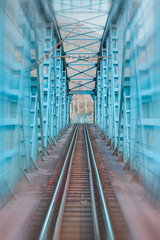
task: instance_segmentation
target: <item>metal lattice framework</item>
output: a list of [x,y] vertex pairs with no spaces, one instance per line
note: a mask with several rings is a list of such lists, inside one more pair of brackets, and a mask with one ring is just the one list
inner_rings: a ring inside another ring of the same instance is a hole
[[157,14],[155,8],[160,4],[156,1],[136,1],[118,0],[113,3],[103,34],[100,49],[100,54],[102,57],[107,55],[111,57],[104,59],[98,64],[96,82],[95,107],[95,124],[103,133],[106,139],[107,144],[117,157],[117,161],[123,161],[126,163],[125,168],[135,169],[135,173],[143,182],[146,188],[146,193],[151,192],[153,197],[159,199],[158,191],[160,178],[159,163],[159,148],[157,144],[160,140],[159,136],[160,124],[157,104],[160,100],[158,96],[159,88],[159,82],[157,78],[157,74],[160,70],[157,64],[159,61],[159,54],[155,51],[159,48],[157,44],[159,37]]
[[[71,35],[64,40],[64,44],[65,56],[67,64],[68,74],[69,90],[68,94],[71,100],[73,95],[78,94],[90,94],[94,100],[95,92],[95,84],[97,61],[99,58],[98,52],[102,34],[111,3],[111,1],[87,1],[83,2],[78,0],[79,1],[58,1],[54,0],[53,3],[53,7],[62,36],[63,37],[67,34],[72,30]],[[96,22],[99,21],[99,23]]]
[[[11,1],[6,0],[0,3],[1,34],[0,39],[1,45],[0,62],[1,74],[0,81],[1,91],[0,95],[1,113],[0,131],[2,142],[0,153],[0,160],[1,164],[0,173],[0,186],[1,204],[3,205],[11,194],[15,195],[14,190],[15,183],[20,180],[22,174],[30,181],[27,175],[27,171],[34,165],[38,169],[36,162],[40,157],[43,161],[43,155],[48,154],[48,148],[52,148],[53,144],[58,140],[69,125],[69,100],[67,96],[68,88],[66,65],[65,59],[59,57],[64,55],[64,52],[60,34],[54,13],[49,6],[49,2],[38,1],[14,1],[14,9]],[[51,57],[56,55],[56,59]]]
[[0,107],[1,111],[0,120],[0,136],[2,140],[0,147],[0,188],[1,204],[3,205],[11,194],[15,195],[14,186],[23,174],[29,180],[27,172],[33,165],[38,168],[36,162],[40,157],[43,161],[43,156],[48,153],[48,149],[52,147],[68,127],[70,122],[70,106],[73,95],[91,95],[94,102],[94,121],[96,126],[104,135],[107,144],[117,157],[117,161],[124,161],[129,168],[133,169],[143,181],[147,192],[151,192],[155,198],[159,198],[159,190],[160,172],[159,168],[160,118],[159,104],[160,100],[159,61],[159,48],[160,36],[158,28],[160,24],[158,11],[160,4],[159,0],[116,0],[112,1],[94,0],[78,1],[66,0],[57,1],[29,0],[17,0],[11,1],[5,0],[0,2]]

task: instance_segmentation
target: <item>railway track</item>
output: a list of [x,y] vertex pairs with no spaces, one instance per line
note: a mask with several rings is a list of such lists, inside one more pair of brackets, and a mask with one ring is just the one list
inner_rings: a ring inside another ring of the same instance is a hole
[[[108,239],[106,240],[115,239],[129,239],[119,233],[119,236],[113,230],[109,213],[106,203],[106,197],[103,192],[103,188],[99,174],[98,168],[94,155],[87,125],[85,124],[77,124],[74,131],[68,151],[59,175],[59,179],[57,181],[55,190],[42,226],[41,231],[38,235],[38,238],[32,238],[32,234],[30,234],[29,240],[33,239],[46,240],[93,240]],[[103,177],[103,168],[101,171]],[[38,211],[42,211],[40,207]]]
[[65,190],[63,196],[62,202],[57,221],[54,233],[53,239],[65,239],[63,240],[70,239],[94,239],[94,234],[92,216],[92,210],[91,195],[89,174],[89,168],[87,159],[87,155],[85,139],[84,131],[82,125],[79,128],[73,154],[71,160],[68,173]]

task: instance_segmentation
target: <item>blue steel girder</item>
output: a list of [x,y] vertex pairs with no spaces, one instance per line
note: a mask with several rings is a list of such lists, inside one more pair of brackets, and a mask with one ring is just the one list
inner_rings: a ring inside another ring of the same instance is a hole
[[69,91],[68,95],[81,94],[86,94],[84,95],[88,94],[91,95],[95,95],[94,91],[78,90],[78,91],[75,90],[70,92]]
[[72,65],[77,62],[83,62],[81,61],[85,62],[84,61],[88,63],[93,63],[93,61],[86,60],[92,58],[90,57],[86,57],[84,58],[79,58],[76,60],[69,63],[68,64],[67,66]]
[[61,29],[64,27],[74,25],[81,23],[89,23],[89,24],[100,28],[104,26],[102,25],[97,24],[89,22],[87,22],[93,19],[100,18],[100,17],[105,15],[107,14],[100,15],[98,14],[97,16],[91,17],[84,20],[78,20],[78,22],[76,18],[73,18],[66,16],[63,15],[63,17],[73,20],[75,20],[75,22],[67,24],[61,25]]
[[[78,57],[77,60],[70,62],[67,64],[69,65],[75,62],[81,61],[85,61],[90,63],[91,62],[93,61],[86,60],[94,57],[96,56],[87,56],[89,57]],[[98,57],[98,56],[95,57],[99,58]]]
[[[76,50],[82,49],[86,49],[90,51],[91,51],[93,50],[85,47],[87,47],[95,44],[99,42],[100,42],[100,38],[98,41],[95,41],[89,44],[86,44],[81,46],[77,45],[79,47],[66,51],[66,53],[69,53]],[[85,39],[78,39],[80,38],[76,39],[77,40],[83,40]],[[87,39],[92,41],[94,40],[92,39]],[[74,39],[69,39],[72,40]],[[66,42],[69,43],[68,41]],[[68,40],[68,38],[66,39]],[[86,41],[86,39],[84,40]]]
[[[91,54],[93,53],[96,54],[94,53],[98,54],[97,51],[93,50],[94,49],[87,48],[83,46],[83,49],[88,50],[92,53],[88,53]],[[79,47],[77,48],[80,49],[80,46],[79,45],[72,42],[68,42],[66,38],[65,43],[67,43],[71,45]],[[72,54],[76,54],[74,53],[72,52]],[[91,45],[92,45],[92,44],[91,43]],[[82,54],[82,53],[81,52],[81,54]]]
[[[77,6],[77,5],[73,7],[72,5],[71,7],[71,4],[69,4],[63,3],[64,6],[69,6],[69,8],[67,9],[59,10],[55,11],[58,13],[59,12],[64,12],[64,11],[68,13],[73,13],[73,10],[78,9],[80,8]],[[93,7],[98,6],[99,6],[99,3],[95,3],[97,4],[92,4],[92,7],[90,4],[88,5],[83,6],[84,9],[89,9],[90,11],[86,13],[91,13],[92,10],[98,10],[93,8]],[[58,1],[54,1],[54,3],[60,3]],[[102,2],[101,3],[101,4],[106,3],[106,1]],[[72,12],[67,12],[68,10]],[[78,11],[78,12],[82,13],[79,11]],[[72,4],[73,5],[73,2]],[[97,11],[96,12],[97,14]],[[98,12],[99,14],[99,11]]]
[[94,78],[74,78],[71,80],[69,81],[74,81],[72,80],[77,81],[90,81],[88,80],[94,81],[96,79]]
[[[79,72],[73,75],[69,76],[69,78],[72,78],[78,75],[83,73],[88,76],[93,77],[95,76],[85,73],[88,71],[95,68],[96,67],[92,67],[88,68],[86,70],[80,71],[76,69],[72,68],[73,69],[78,71]],[[70,68],[71,68],[71,67],[70,66]]]
[[[106,16],[106,12],[105,14],[94,16],[94,17],[79,21],[77,21],[77,19],[66,16],[59,14],[57,14],[55,15],[60,16],[71,20],[75,20],[75,22],[69,24],[61,25],[61,29],[62,28],[65,26],[69,26],[74,24],[74,25],[79,23],[79,22],[83,23],[87,23],[89,21],[93,19],[99,18],[103,16]],[[88,23],[95,26],[102,27],[102,25],[98,25],[93,23]]]
[[[71,82],[72,82],[79,86],[81,85],[76,82],[72,80],[68,81]],[[90,87],[86,86],[85,87],[85,88],[90,89],[92,89]],[[69,88],[68,93],[70,90]],[[90,81],[93,82],[93,81],[94,80]],[[87,81],[86,84],[88,83]],[[78,78],[77,80],[79,80]],[[85,78],[85,80],[86,80],[86,79]]]
[[[89,36],[89,37],[93,37],[93,36],[87,34],[94,33],[95,31],[89,31],[89,32],[81,33],[82,36]],[[72,33],[76,34],[76,35],[73,35],[71,36],[73,38],[73,37],[76,37],[79,36],[80,34],[77,32],[76,31],[73,31]],[[70,31],[66,30],[63,29],[63,31],[69,33]],[[70,38],[70,37],[69,38]],[[99,38],[98,39],[99,39]]]
[[[0,138],[5,140],[1,144],[0,158],[1,162],[0,174],[1,176],[0,187],[2,190],[0,193],[1,200],[5,203],[9,195],[14,193],[15,184],[19,181],[23,174],[29,181],[26,173],[33,165],[38,169],[36,162],[39,158],[43,159],[43,155],[47,154],[47,148],[52,145],[56,135],[54,131],[55,124],[56,90],[55,68],[53,66],[56,61],[51,58],[45,56],[55,45],[55,39],[58,43],[62,39],[59,30],[54,13],[50,7],[48,1],[33,0],[27,1],[15,0],[14,12],[10,1],[2,1],[0,4],[0,17],[1,23],[0,28],[1,32],[0,43],[0,69],[4,69],[7,63],[7,75],[4,70],[0,72],[0,104],[1,108],[0,125],[1,125]],[[65,59],[62,59],[63,65],[61,65],[65,72],[63,80],[63,93],[62,90],[62,81],[60,86],[61,94],[61,99],[64,99],[60,103],[60,116],[64,117],[60,121],[60,131],[69,124],[69,101],[67,95],[68,87],[66,65]],[[64,55],[63,45],[61,43],[61,51],[60,55]],[[9,35],[13,40],[8,44],[9,39]],[[41,59],[44,61],[38,64]],[[54,52],[50,52],[51,57]],[[60,77],[62,80],[62,71]],[[43,21],[43,25],[39,24]],[[32,68],[33,63],[35,68]],[[10,54],[6,54],[8,51]]]
[[[84,81],[84,84],[77,84],[77,86],[72,85],[69,89],[77,89],[82,87],[90,89],[87,85],[95,82],[95,76],[92,72],[88,74],[89,70],[94,72],[97,66],[94,62],[98,56],[98,51],[96,51],[97,43],[98,45],[101,39],[101,36],[97,34],[97,31],[102,31],[104,26],[100,20],[98,24],[96,20],[101,19],[106,17],[108,13],[108,8],[105,12],[100,7],[98,10],[96,15],[96,8],[101,4],[106,4],[106,1],[100,3],[92,4],[92,6],[84,3],[83,7],[88,9],[89,5],[93,10],[93,14],[89,18],[87,14],[82,18],[78,19],[77,14],[75,14],[79,8],[78,6],[73,7],[71,4],[65,4],[62,11],[58,8],[61,8],[60,4],[56,1],[54,1],[55,5],[54,6],[55,15],[61,19],[60,31],[64,34],[65,33],[70,33],[70,30],[72,30],[72,34],[64,39],[64,44],[70,44],[70,49],[65,51],[65,55],[66,59],[72,55],[81,55],[84,57],[79,57],[73,61],[67,61],[67,68],[71,70],[78,72],[76,73],[71,73],[67,79],[69,84],[73,83],[76,84],[76,81]],[[73,12],[73,16],[69,16],[68,13],[70,10]],[[86,44],[79,44],[82,40]],[[82,75],[86,75],[86,79],[82,76]],[[67,24],[65,20],[69,21]],[[94,56],[95,60],[92,60]],[[73,27],[76,26],[76,29]],[[86,42],[90,42],[87,44]],[[83,56],[83,52],[85,56]],[[83,10],[82,13],[83,15]]]
[[[92,80],[87,82],[86,82],[82,84],[80,84],[77,86],[70,89],[68,90],[71,91],[72,91],[72,90],[77,88],[80,87],[84,86],[87,87],[85,85],[95,82]],[[94,90],[92,88],[88,87],[86,88],[88,88],[92,90]]]
[[[1,168],[1,198],[5,203],[9,191],[13,192],[14,186],[21,176],[34,165],[40,156],[43,160],[43,155],[47,154],[48,146],[52,147],[52,143],[57,140],[69,124],[70,118],[70,106],[72,95],[90,94],[94,101],[95,113],[95,123],[104,134],[107,144],[116,156],[121,156],[118,161],[122,160],[138,173],[143,180],[146,190],[152,192],[154,197],[160,199],[159,189],[160,163],[159,157],[160,153],[159,143],[160,139],[160,114],[159,110],[160,98],[160,84],[159,77],[160,73],[159,62],[160,42],[159,23],[159,1],[154,1],[117,0],[113,1],[110,13],[102,8],[98,4],[108,4],[108,0],[95,2],[79,1],[68,1],[15,0],[14,13],[11,9],[11,1],[5,0],[0,3],[1,36],[0,41],[0,95],[1,119],[0,124],[1,128],[0,135],[2,141],[0,154]],[[71,62],[67,59],[70,55],[86,55]],[[97,19],[101,18],[108,15],[105,27]],[[108,58],[99,58],[95,64],[90,58],[98,56],[108,56]],[[58,17],[67,21],[58,26]],[[69,77],[67,71],[71,69],[76,72]],[[56,7],[51,5],[63,3],[63,7]],[[88,72],[97,68],[96,75]],[[88,87],[92,82],[96,89]],[[64,40],[64,33],[70,34]],[[7,36],[11,37],[12,41],[8,42]],[[104,29],[103,36],[98,35]],[[100,49],[96,49],[100,40]],[[68,43],[70,49],[64,49]],[[7,65],[7,75],[4,70]],[[52,51],[56,44],[60,44]],[[154,14],[148,15],[148,11]],[[90,12],[91,17],[87,17]],[[84,39],[85,44],[81,43]]]
[[[147,192],[151,191],[152,195],[157,199],[157,193],[159,186],[159,178],[160,174],[159,163],[159,148],[156,142],[160,140],[160,122],[159,114],[156,114],[160,100],[159,89],[159,71],[158,66],[154,68],[159,56],[158,52],[160,35],[158,30],[159,28],[159,13],[155,9],[155,5],[148,0],[142,1],[138,1],[133,11],[134,0],[116,0],[113,4],[105,26],[99,51],[100,56],[105,55],[110,57],[105,60],[103,58],[101,62],[97,67],[95,95],[95,123],[100,130],[104,132],[106,138],[107,144],[117,157],[117,161],[124,161],[132,170],[133,168],[143,181]],[[152,12],[155,17],[155,21],[148,16],[148,12]],[[156,46],[154,50],[150,48],[151,41]],[[156,6],[159,6],[158,1],[155,1]],[[158,199],[160,199],[160,194],[158,194]],[[156,103],[158,100],[158,106]]]

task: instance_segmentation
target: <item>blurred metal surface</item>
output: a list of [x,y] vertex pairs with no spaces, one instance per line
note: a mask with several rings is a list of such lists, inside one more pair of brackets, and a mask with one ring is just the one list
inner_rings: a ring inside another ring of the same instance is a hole
[[[29,180],[27,173],[31,167],[35,166],[39,157],[43,160],[43,155],[48,154],[47,148],[55,144],[70,124],[70,105],[72,105],[71,112],[80,110],[77,115],[92,113],[94,103],[94,122],[98,129],[103,133],[108,145],[112,148],[119,161],[123,160],[128,168],[135,171],[135,175],[143,182],[146,190],[145,196],[150,193],[155,200],[160,201],[159,186],[160,177],[159,158],[160,150],[159,146],[160,142],[160,84],[159,77],[160,69],[159,65],[160,57],[160,33],[159,29],[160,23],[158,10],[160,5],[160,0],[130,0],[100,1],[96,0],[76,1],[65,0],[61,1],[23,0],[3,0],[0,4],[0,105],[1,112],[0,117],[0,184],[1,206],[5,204],[11,195],[15,195],[14,188],[16,183],[24,176]],[[90,97],[83,100],[90,103],[90,107],[74,107],[76,96],[90,94]],[[81,121],[82,118],[78,116],[74,121]],[[67,37],[62,45],[62,40],[67,34]],[[83,120],[89,122],[89,118]]]

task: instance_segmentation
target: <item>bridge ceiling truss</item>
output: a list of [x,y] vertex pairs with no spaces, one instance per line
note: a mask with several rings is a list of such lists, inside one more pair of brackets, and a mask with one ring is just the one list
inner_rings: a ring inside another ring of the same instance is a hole
[[[65,57],[67,65],[68,78],[69,88],[68,95],[73,96],[73,94],[90,94],[94,100],[95,90],[95,80],[96,74],[97,62],[102,60],[101,59],[98,52],[104,27],[112,1],[98,1],[93,0],[81,1],[82,0],[74,1],[67,0],[65,1],[60,1],[52,0],[52,4],[59,27],[61,33],[62,39],[65,38],[63,44],[65,53]],[[69,36],[65,37],[67,33]]]

